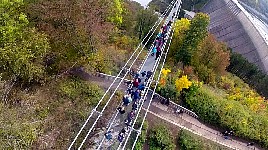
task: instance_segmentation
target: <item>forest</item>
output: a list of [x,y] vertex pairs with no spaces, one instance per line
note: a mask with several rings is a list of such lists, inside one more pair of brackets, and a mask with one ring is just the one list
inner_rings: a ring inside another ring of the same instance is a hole
[[[2,100],[0,102],[0,149],[66,149],[75,135],[86,119],[89,113],[99,101],[105,90],[91,79],[85,80],[75,76],[75,70],[80,69],[92,76],[98,72],[114,75],[122,68],[129,57],[157,20],[159,16],[155,11],[162,13],[171,1],[166,1],[166,5],[156,0],[152,1],[146,10],[139,3],[129,0],[79,0],[1,0],[0,5],[0,91]],[[219,127],[225,130],[233,130],[236,136],[242,139],[253,141],[264,148],[268,148],[268,104],[266,98],[268,94],[268,76],[260,71],[256,66],[250,63],[240,55],[232,52],[225,43],[217,41],[215,37],[207,31],[210,19],[207,14],[197,13],[194,19],[190,20],[183,18],[177,19],[174,23],[174,35],[165,67],[162,71],[160,84],[157,88],[157,93],[195,112],[202,121],[210,125]],[[166,123],[153,124],[146,120],[135,148],[139,150],[147,146],[156,149],[228,149],[211,141],[210,141],[184,130],[177,130],[173,132]],[[114,103],[108,108],[110,113],[121,101],[123,93],[118,91],[113,99]],[[201,7],[206,1],[191,1]],[[105,123],[99,123],[97,127],[102,128]],[[184,3],[185,7],[191,8],[191,4]],[[107,122],[108,118],[102,122]]]

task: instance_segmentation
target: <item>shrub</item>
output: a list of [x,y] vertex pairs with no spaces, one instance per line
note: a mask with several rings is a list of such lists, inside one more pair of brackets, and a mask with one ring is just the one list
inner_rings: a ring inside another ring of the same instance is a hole
[[179,139],[178,137],[179,141],[178,142],[181,149],[184,150],[190,150],[188,149],[194,150],[198,150],[202,149],[201,147],[201,143],[198,141],[194,139],[184,131],[182,130],[179,134]]
[[[0,103],[0,149],[30,149],[32,145],[36,140],[40,132],[39,129],[41,127],[40,122],[38,122],[34,123],[34,120],[32,124],[29,118],[31,118],[35,115],[32,114],[31,116],[27,116],[29,120],[26,122],[22,119],[21,118],[24,114],[26,112],[23,112],[23,115],[16,109],[11,108],[7,108],[4,104]],[[25,110],[21,110],[18,108],[21,112]]]
[[71,78],[73,79],[69,79],[59,85],[59,89],[62,96],[65,96],[73,101],[82,101],[86,104],[90,106],[90,105],[94,105],[98,103],[99,99],[102,95],[103,94],[101,89],[98,86],[94,85],[89,84],[91,83],[87,83],[84,81],[79,80],[81,79]]
[[252,139],[258,141],[263,144],[263,146],[267,147],[268,145],[268,135],[268,125],[267,123],[268,117],[263,115],[258,114],[254,112],[253,112],[245,106],[236,101],[228,100],[224,99],[220,104],[221,109],[219,113],[221,117],[221,121],[222,125],[227,126],[227,127],[232,129],[235,131],[236,135],[246,138]]
[[260,70],[256,65],[251,63],[244,58],[243,57],[243,56],[237,53],[231,53],[230,66],[226,69],[230,72],[236,75],[242,79],[252,87],[257,90],[258,93],[266,97],[268,97],[268,75],[267,75]]
[[175,144],[173,144],[173,139],[170,132],[165,126],[161,125],[157,126],[152,129],[151,129],[149,137],[149,143],[150,149],[159,150],[171,150],[175,148]]
[[[137,150],[141,150],[142,149],[144,144],[146,140],[148,127],[148,123],[149,122],[145,121],[142,128],[141,133],[141,135],[139,137],[134,149]],[[139,121],[138,123],[139,127],[141,125],[141,121]]]
[[254,112],[248,106],[244,105],[240,102],[232,99],[228,99],[228,100],[221,95],[217,94],[209,89],[204,87],[194,91],[190,91],[186,93],[186,102],[189,107],[204,121],[210,123],[222,126],[222,127],[226,127],[235,131],[236,135],[253,140],[259,141],[264,147],[268,148],[268,119],[267,115]]
[[214,96],[211,91],[210,93],[207,89],[201,88],[196,89],[195,87],[195,89],[191,91],[186,93],[186,104],[205,122],[213,124],[219,124],[220,122],[220,117],[218,113],[219,106],[218,102],[221,101],[221,98]]
[[262,97],[257,93],[253,90],[239,78],[230,74],[226,75],[228,76],[221,77],[221,81],[218,84],[219,87],[225,89],[225,90],[228,94],[225,99],[237,101],[241,104],[245,106],[247,106],[248,109],[254,112],[256,112],[260,114],[266,113],[267,107],[268,105],[263,97]]
[[212,69],[210,69],[206,66],[202,64],[197,68],[195,68],[195,70],[200,80],[205,82],[206,83],[214,84],[216,79],[215,80],[216,76]]

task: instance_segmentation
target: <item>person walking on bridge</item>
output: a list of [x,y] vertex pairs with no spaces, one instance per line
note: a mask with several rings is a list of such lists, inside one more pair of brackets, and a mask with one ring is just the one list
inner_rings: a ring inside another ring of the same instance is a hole
[[146,71],[144,71],[141,73],[142,77],[143,78],[144,78],[146,74]]
[[140,99],[140,90],[137,89],[134,93],[134,98],[133,96],[134,101],[136,101]]
[[152,75],[153,72],[151,71],[147,71],[147,73],[145,81],[146,83]]
[[161,48],[159,46],[156,53],[156,57],[155,59],[156,61],[161,54]]
[[159,37],[157,37],[154,43],[154,47],[157,47],[155,48],[159,47]]
[[151,54],[151,56],[155,56],[154,55],[157,51],[156,47],[153,47]]
[[118,110],[120,114],[124,114],[125,112],[125,110],[123,106],[121,106],[116,109]]
[[138,88],[139,84],[138,79],[134,79],[133,84],[134,87],[137,88]]
[[124,138],[124,134],[122,133],[121,132],[118,136],[118,141],[121,143],[122,142]]

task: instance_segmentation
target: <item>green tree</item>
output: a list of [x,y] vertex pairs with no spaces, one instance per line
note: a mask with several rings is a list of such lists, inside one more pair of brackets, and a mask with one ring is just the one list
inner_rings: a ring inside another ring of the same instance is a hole
[[227,150],[228,148],[218,144],[214,143],[214,142],[201,137],[194,134],[189,131],[185,130],[181,130],[178,136],[178,143],[180,147],[181,150],[225,150],[225,149]]
[[210,91],[204,88],[198,88],[192,85],[186,94],[186,102],[189,108],[193,110],[204,122],[210,123],[216,125],[218,125],[220,122],[220,117],[218,111],[220,107],[219,106],[219,102],[223,99],[221,98],[216,96]]
[[204,148],[201,145],[200,141],[198,141],[192,137],[188,134],[187,135],[187,131],[182,130],[179,134],[179,138],[177,139],[179,139],[178,143],[179,143],[181,149],[184,150],[190,150],[188,149],[195,150],[199,150]]
[[170,132],[165,126],[161,125],[157,126],[152,129],[151,129],[149,137],[149,143],[150,149],[159,150],[171,150],[175,149],[175,145],[173,144],[173,140]]
[[[236,100],[224,97],[226,94],[221,91],[217,89],[213,89],[206,86],[201,87],[196,90],[193,90],[191,86],[190,90],[186,94],[186,102],[190,109],[191,109],[199,116],[201,120],[219,126],[233,130],[236,134],[238,136],[245,138],[254,140],[259,141],[261,145],[267,148],[268,144],[268,140],[267,136],[268,130],[268,121],[266,113],[256,112],[252,111],[249,106],[243,104],[242,100]],[[239,98],[239,94],[237,93],[232,98]]]
[[137,32],[139,39],[141,39],[149,32],[151,28],[158,19],[158,17],[155,13],[151,8],[146,8],[148,9],[144,9],[140,10],[140,11],[137,16],[137,24],[135,28],[135,29]]
[[211,83],[215,82],[215,76],[218,75],[223,75],[226,73],[226,69],[229,64],[229,59],[230,59],[229,55],[229,51],[224,43],[220,42],[218,42],[214,36],[210,34],[198,45],[196,52],[193,55],[191,64],[194,66],[195,70],[197,73],[200,79],[206,83]]
[[29,22],[26,15],[20,11],[23,4],[23,0],[14,0],[13,2],[5,0],[0,3],[0,59],[1,71],[4,75],[2,76],[7,79],[13,78],[17,78],[24,81],[24,82],[37,81],[41,80],[44,76],[45,72],[45,68],[43,62],[44,58],[50,49],[49,45],[48,40],[44,34],[37,32],[35,28],[29,27]]
[[134,30],[137,23],[137,21],[136,21],[138,13],[143,9],[144,9],[141,5],[140,3],[133,1],[125,1],[124,4],[125,11],[123,13],[123,22],[120,28],[121,29],[127,32],[125,33],[132,36],[135,36],[135,30]]
[[209,16],[205,14],[201,13],[197,13],[196,15],[191,22],[189,29],[186,34],[184,39],[182,45],[177,52],[176,57],[177,61],[182,61],[184,65],[188,65],[191,63],[192,57],[195,52],[197,49],[197,47],[202,40],[206,37],[208,32],[207,29],[207,28],[209,24]]
[[260,70],[256,65],[249,62],[241,55],[237,53],[232,52],[231,55],[230,60],[230,64],[227,69],[230,72],[236,75],[242,79],[252,87],[260,94],[266,97],[268,97],[268,75],[267,75]]
[[190,20],[186,19],[187,18],[183,18],[180,20],[175,21],[174,25],[174,29],[175,29],[172,43],[170,48],[169,55],[170,57],[168,58],[174,58],[175,54],[180,50],[187,32],[189,30],[190,24]]
[[123,4],[122,0],[112,0],[111,3],[109,10],[108,20],[117,25],[118,27],[121,26],[121,25],[123,21],[123,17],[122,15],[124,10],[123,6],[122,2]]

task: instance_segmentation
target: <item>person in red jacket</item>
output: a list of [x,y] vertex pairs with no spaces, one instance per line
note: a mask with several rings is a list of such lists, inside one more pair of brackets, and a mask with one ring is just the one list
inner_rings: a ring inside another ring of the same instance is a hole
[[138,79],[134,79],[133,86],[136,88],[138,88],[139,84]]

